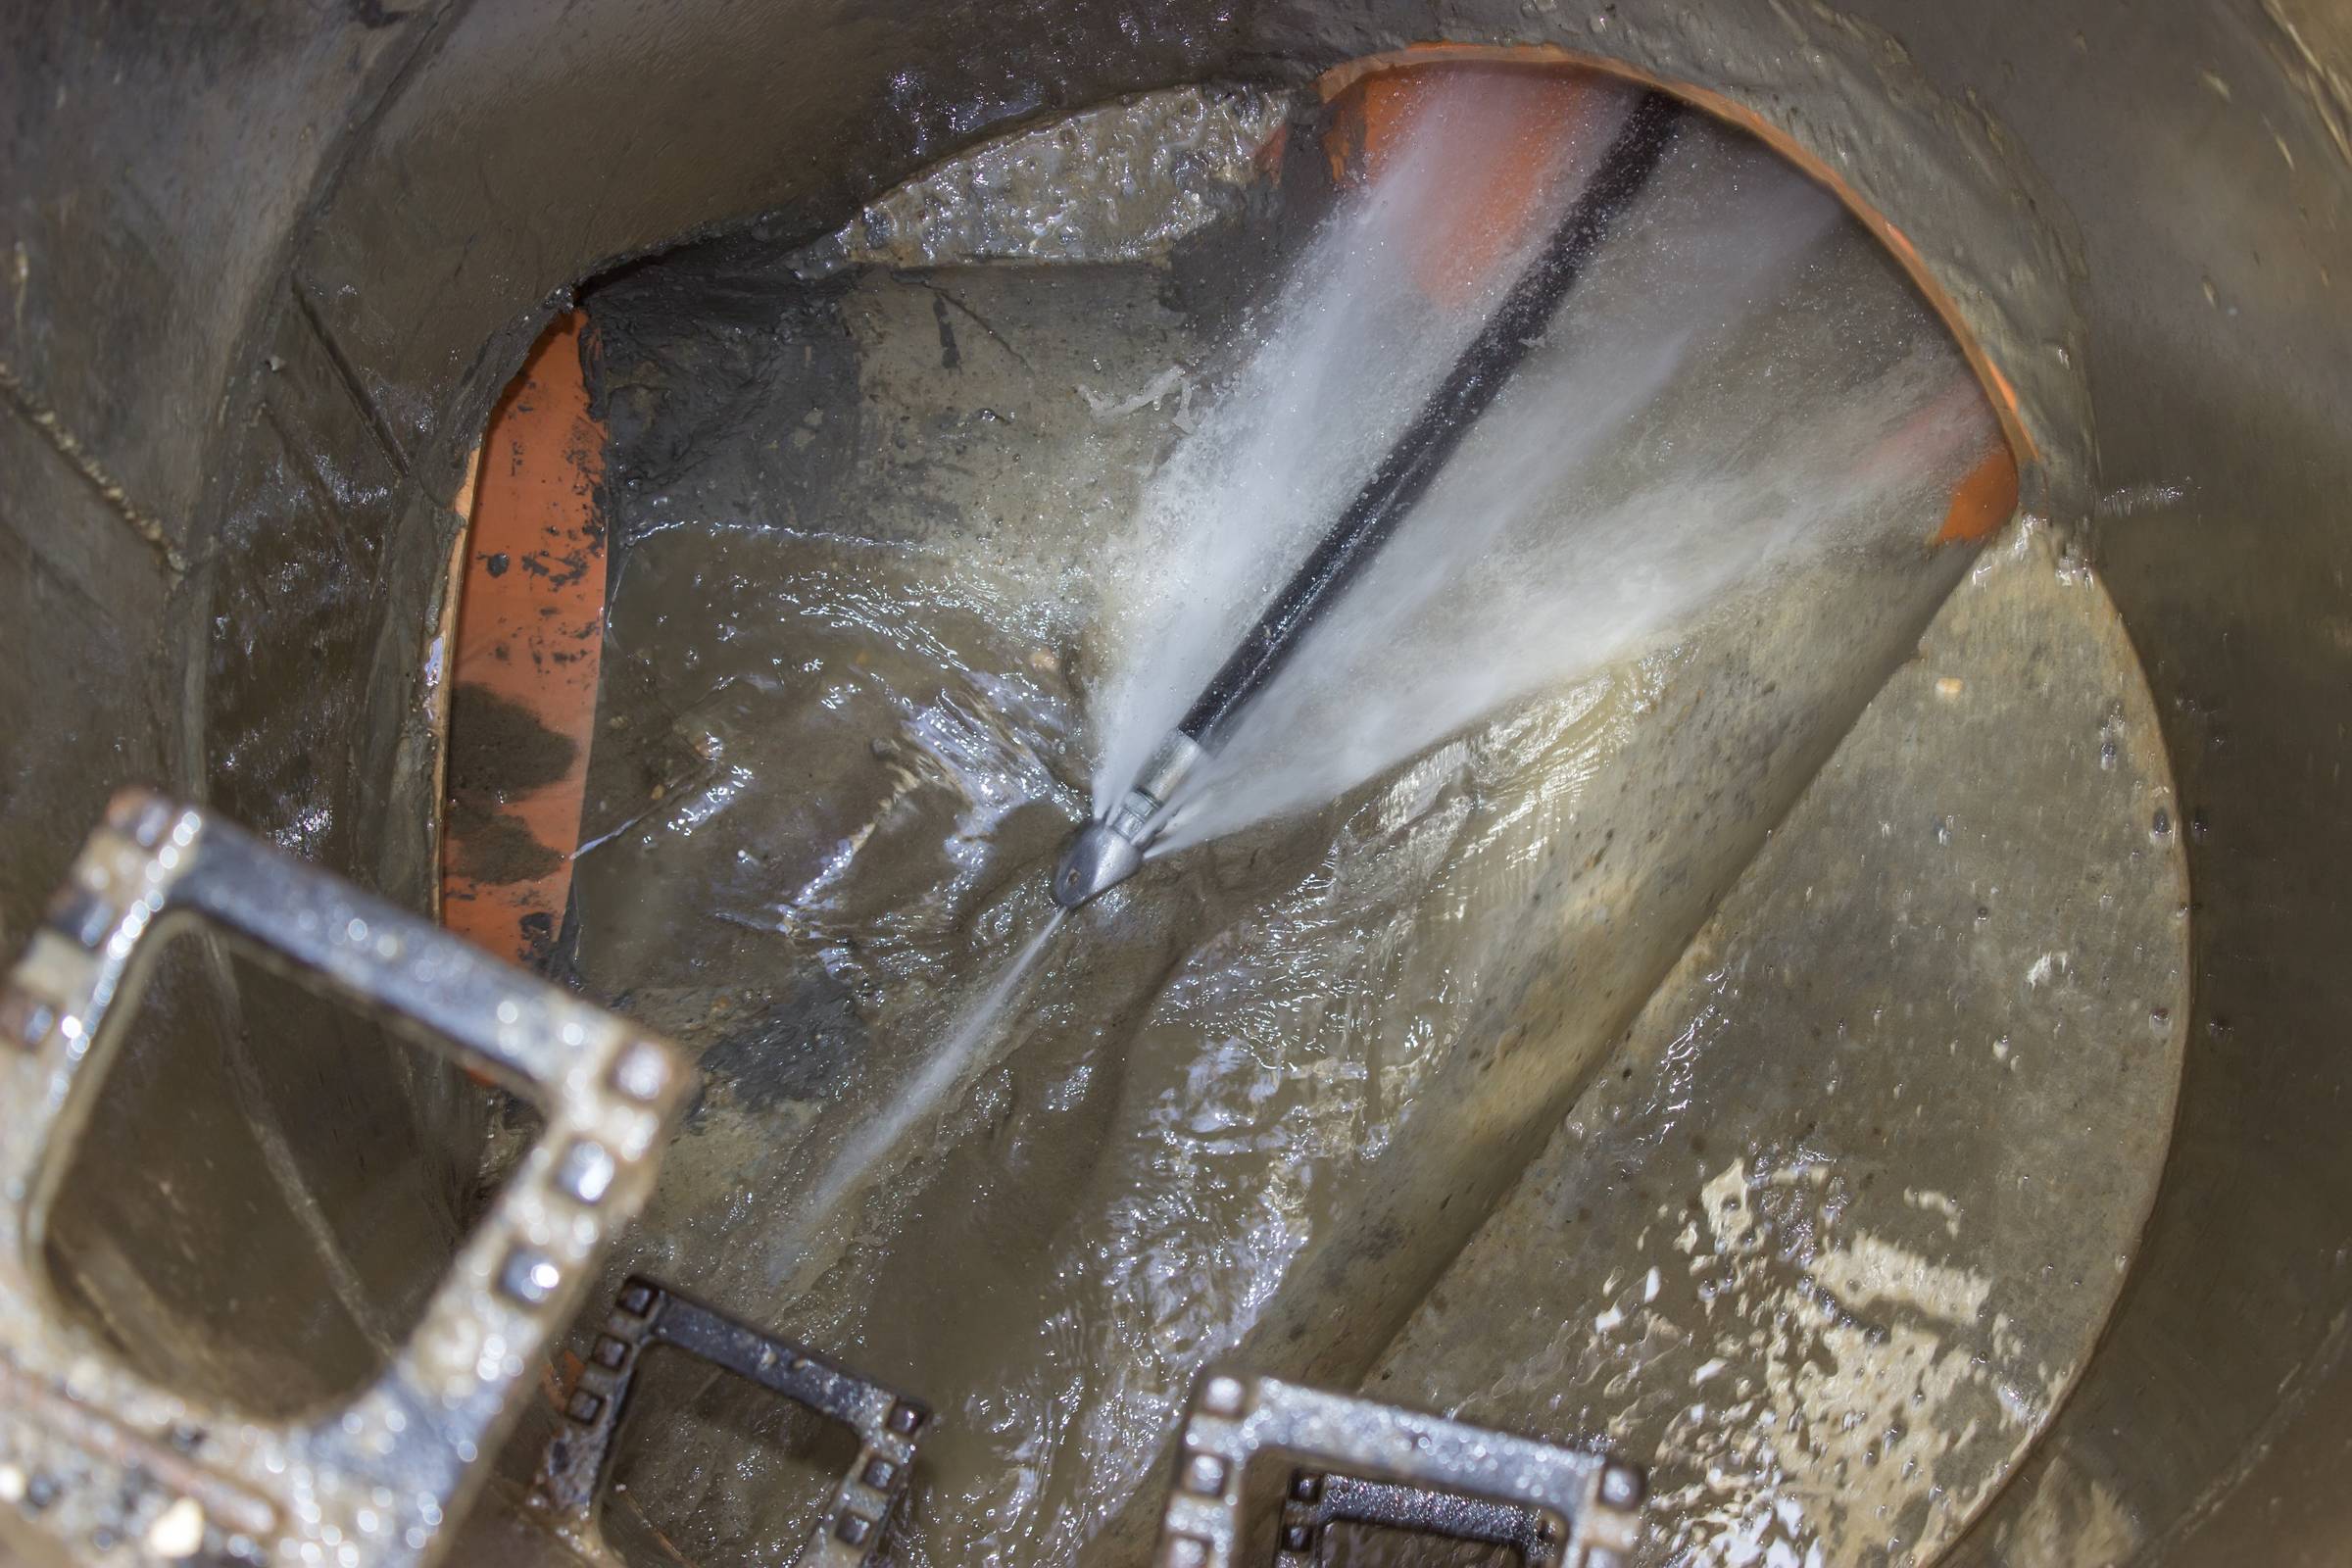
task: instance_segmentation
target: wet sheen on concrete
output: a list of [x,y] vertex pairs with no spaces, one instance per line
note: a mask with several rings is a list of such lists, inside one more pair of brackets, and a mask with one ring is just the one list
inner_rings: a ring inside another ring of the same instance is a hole
[[1386,1355],[1368,1390],[1495,1424],[1654,1456],[1657,1523],[1643,1562],[1915,1563],[1934,1559],[2006,1478],[2082,1370],[2132,1259],[2167,1144],[2183,1050],[2187,910],[2178,808],[2137,664],[2102,590],[2035,534],[2001,541],[1951,602],[1646,1007],[1614,1062]]
[[[1269,260],[1248,213],[1160,265],[856,270],[810,284],[751,243],[637,270],[590,303],[606,332],[615,585],[578,893],[577,970],[589,988],[701,1051],[709,1086],[647,1220],[620,1259],[865,1366],[942,1408],[898,1554],[904,1562],[1127,1560],[1150,1535],[1159,1444],[1195,1369],[1219,1353],[1333,1383],[1420,1368],[1416,1403],[1454,1404],[1515,1373],[1408,1352],[1450,1289],[1446,1263],[1629,1028],[1638,1064],[1658,983],[1741,871],[1929,618],[1961,558],[1923,567],[1917,547],[1855,557],[1561,693],[1514,708],[1318,813],[1214,844],[1154,868],[1070,928],[971,1077],[837,1216],[796,1211],[857,1124],[908,1081],[993,968],[1044,920],[1043,869],[1084,803],[1092,753],[1082,700],[1110,654],[1090,637],[1102,552],[1179,427],[1180,399],[1136,400],[1170,368],[1209,362],[1232,319],[1229,274]],[[718,1384],[642,1415],[613,1502],[653,1542],[702,1564],[749,1560],[798,1539],[826,1482],[763,1401]],[[1721,1130],[1703,1174],[1825,1211],[1851,1203],[1796,1129]],[[1701,1550],[1797,1491],[1766,1477],[1727,1502],[1673,1479],[1676,1541]],[[2015,1427],[2029,1436],[2096,1330],[2097,1308],[2003,1331],[2047,1350]],[[1564,1335],[1608,1314],[1575,1297],[1609,1284],[1495,1269],[1491,1282]],[[1997,1438],[1943,1453],[1935,1486],[1976,1496],[2015,1450]],[[1922,833],[1988,833],[2032,792],[1920,809]],[[1618,1413],[1587,1399],[1576,1418],[1499,1401],[1491,1418],[1560,1437],[1598,1435]],[[1884,270],[1840,274],[1916,334],[1926,319]],[[2133,1229],[2162,1144],[2159,1116],[2112,1207]],[[2040,709],[1996,701],[1977,741],[2005,756]],[[1746,1376],[1794,1385],[1833,1356],[1812,1341]],[[1866,1324],[1840,1365],[1850,1379],[1885,1377]],[[2081,837],[2058,831],[2058,879],[2081,884]],[[1990,1025],[1992,1002],[1954,991],[1949,1006]],[[1722,1102],[1745,1103],[1758,1085],[1727,1067]],[[1824,889],[1900,871],[1818,871]],[[1843,1289],[1890,1253],[1851,1252]],[[1647,1226],[1649,1197],[1601,1208]],[[1882,1221],[1869,1235],[1925,1249],[1916,1233]],[[1806,950],[1813,966],[1850,961],[1834,944]],[[1918,1188],[1958,1204],[1964,1181]],[[1819,945],[1853,937],[1793,923]]]

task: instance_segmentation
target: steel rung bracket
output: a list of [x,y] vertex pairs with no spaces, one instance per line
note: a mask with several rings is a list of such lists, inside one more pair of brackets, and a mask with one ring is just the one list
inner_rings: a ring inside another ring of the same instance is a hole
[[890,1514],[906,1488],[920,1431],[931,1416],[928,1407],[828,1360],[796,1343],[763,1333],[645,1278],[626,1281],[570,1396],[564,1426],[549,1443],[531,1499],[560,1534],[593,1560],[604,1560],[599,1520],[600,1500],[643,1355],[657,1346],[672,1347],[852,1429],[860,1446],[796,1561],[806,1568],[859,1568],[871,1561],[883,1541]]
[[1619,1461],[1352,1396],[1237,1373],[1211,1372],[1198,1386],[1180,1436],[1175,1482],[1165,1507],[1155,1560],[1160,1568],[1236,1568],[1243,1548],[1244,1479],[1254,1458],[1279,1455],[1299,1465],[1289,1486],[1273,1558],[1276,1568],[1301,1568],[1317,1560],[1330,1523],[1360,1522],[1513,1547],[1531,1568],[1621,1568],[1637,1544],[1646,1483],[1642,1470]]
[[1472,1497],[1403,1483],[1302,1470],[1295,1474],[1284,1502],[1275,1560],[1278,1568],[1312,1568],[1330,1525],[1353,1522],[1508,1547],[1516,1552],[1523,1568],[1558,1568],[1561,1544],[1560,1531],[1542,1508]]
[[[671,1046],[197,809],[134,790],[117,796],[0,993],[0,1511],[76,1562],[109,1565],[202,1560],[333,1564],[338,1568],[419,1568],[437,1558],[534,1383],[548,1341],[568,1322],[616,1230],[640,1210],[690,1075]],[[545,1126],[433,1292],[415,1329],[368,1386],[339,1407],[280,1422],[263,1421],[156,1385],[122,1366],[56,1302],[42,1259],[52,1202],[156,955],[175,929],[209,929],[248,956],[323,990],[531,1100]]]

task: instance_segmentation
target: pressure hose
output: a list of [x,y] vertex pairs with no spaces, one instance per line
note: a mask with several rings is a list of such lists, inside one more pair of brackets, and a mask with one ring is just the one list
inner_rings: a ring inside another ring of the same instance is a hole
[[1313,549],[1270,602],[1108,814],[1080,828],[1055,868],[1051,895],[1062,907],[1075,907],[1134,874],[1153,839],[1164,829],[1174,793],[1226,740],[1240,715],[1296,651],[1302,639],[1390,540],[1527,357],[1610,233],[1647,186],[1686,111],[1678,99],[1647,89],[1635,103],[1589,183],[1445,377]]

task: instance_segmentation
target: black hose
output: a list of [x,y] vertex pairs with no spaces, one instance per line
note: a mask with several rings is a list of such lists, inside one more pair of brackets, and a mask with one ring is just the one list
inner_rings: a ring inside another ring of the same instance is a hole
[[1685,112],[1679,100],[1650,89],[1637,101],[1589,184],[1484,326],[1355,495],[1195,702],[1178,728],[1206,751],[1213,752],[1236,714],[1262,689],[1301,637],[1396,530],[1533,347],[1614,225],[1647,186]]

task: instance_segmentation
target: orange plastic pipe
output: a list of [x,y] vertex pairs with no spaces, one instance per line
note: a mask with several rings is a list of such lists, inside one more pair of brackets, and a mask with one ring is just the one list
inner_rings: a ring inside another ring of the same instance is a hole
[[1492,281],[1500,261],[1527,239],[1543,212],[1547,185],[1568,147],[1592,128],[1588,119],[1592,97],[1587,74],[1545,65],[1438,60],[1426,65],[1404,64],[1364,77],[1333,101],[1323,145],[1335,184],[1378,178],[1391,167],[1441,88],[1470,82],[1480,91],[1480,112],[1493,116],[1495,128],[1485,157],[1446,171],[1447,178],[1425,197],[1415,217],[1421,241],[1412,258],[1416,280],[1432,299],[1459,305]]
[[[1378,149],[1409,126],[1416,81],[1426,81],[1432,69],[1526,73],[1547,69],[1572,87],[1575,72],[1595,71],[1672,92],[1695,107],[1754,134],[1823,185],[1882,240],[1946,324],[1984,388],[2002,437],[1956,485],[1934,544],[1981,539],[2000,527],[2016,510],[2020,487],[2019,455],[2032,462],[2037,451],[2024,427],[2015,389],[1973,337],[1906,235],[1868,204],[1822,160],[1743,107],[1720,94],[1663,81],[1616,63],[1546,45],[1494,46],[1426,42],[1336,66],[1316,81],[1317,90],[1334,113],[1324,146],[1337,181],[1359,170],[1377,170]],[[1466,225],[1472,257],[1493,258],[1515,241],[1532,213],[1534,191],[1523,183],[1516,198],[1494,184],[1483,183],[1463,195],[1487,216]],[[1434,298],[1451,298],[1459,273],[1430,289]],[[1566,114],[1574,102],[1565,90],[1557,103]]]
[[604,628],[607,537],[595,499],[605,461],[606,431],[590,413],[582,356],[588,321],[576,309],[558,318],[541,336],[486,426],[461,569],[449,719],[442,911],[445,926],[503,956],[528,962],[542,958],[560,928],[568,899],[594,727]]

